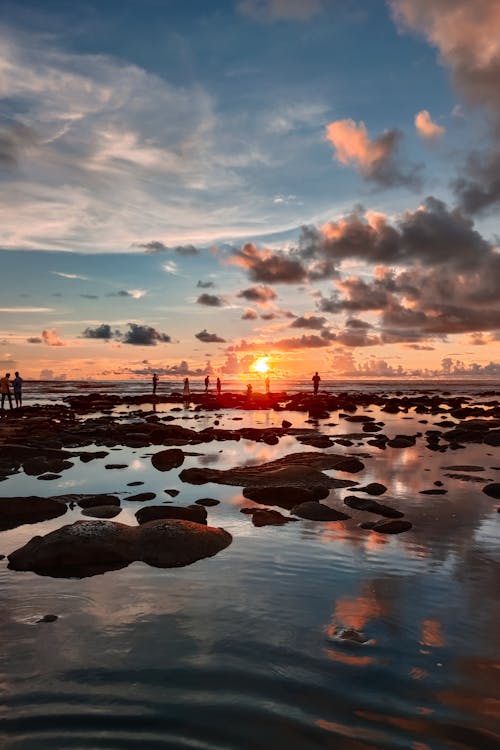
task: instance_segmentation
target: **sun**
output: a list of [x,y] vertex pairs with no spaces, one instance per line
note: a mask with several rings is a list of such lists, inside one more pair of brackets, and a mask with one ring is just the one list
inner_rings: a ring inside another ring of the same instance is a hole
[[265,357],[260,357],[252,364],[251,369],[252,369],[260,374],[265,374],[269,372],[270,368],[268,361],[269,357],[263,356]]

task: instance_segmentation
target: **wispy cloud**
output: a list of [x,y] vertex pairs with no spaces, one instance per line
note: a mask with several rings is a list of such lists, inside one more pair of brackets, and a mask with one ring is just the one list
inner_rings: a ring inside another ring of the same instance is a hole
[[54,271],[51,272],[51,273],[60,277],[72,280],[89,280],[89,277],[82,275],[62,272]]
[[46,307],[0,307],[0,313],[49,313],[56,311],[52,308]]

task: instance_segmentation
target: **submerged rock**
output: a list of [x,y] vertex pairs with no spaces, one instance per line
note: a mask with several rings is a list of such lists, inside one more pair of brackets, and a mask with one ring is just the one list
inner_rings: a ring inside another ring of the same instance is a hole
[[220,502],[220,501],[216,499],[212,498],[201,498],[197,500],[196,499],[195,504],[207,507],[214,507],[221,503]]
[[143,502],[150,501],[156,498],[156,493],[152,492],[144,492],[140,493],[123,498],[128,501],[137,502]]
[[182,520],[156,520],[134,528],[116,522],[95,520],[91,521],[78,521],[42,536],[33,537],[27,544],[8,555],[10,569],[21,571],[32,571],[41,575],[49,575],[55,577],[86,577],[125,567],[133,561],[142,561],[157,567],[177,567],[190,564],[200,559],[214,555],[232,542],[232,536],[224,530]]
[[244,511],[249,515],[251,515],[254,526],[261,527],[271,525],[284,525],[290,522],[296,522],[298,519],[285,516],[278,511],[270,509],[246,508],[241,510]]
[[167,450],[160,451],[152,456],[151,461],[153,466],[160,471],[168,471],[174,468],[181,466],[184,461],[184,454],[182,450],[178,449],[165,449]]
[[379,503],[376,501],[369,498],[361,498],[354,496],[349,496],[344,499],[344,503],[349,507],[356,509],[370,512],[390,518],[400,518],[404,516],[403,513],[386,505]]
[[24,524],[29,524],[36,523],[58,517],[66,513],[67,509],[66,505],[52,498],[46,498],[34,496],[28,496],[26,497],[6,497],[0,498],[0,531],[11,529]]
[[310,501],[297,505],[291,509],[291,513],[298,516],[303,519],[319,521],[339,521],[351,518],[346,514],[336,510],[324,504],[318,502]]
[[492,483],[483,487],[482,491],[487,495],[495,499],[500,499],[500,483]]
[[412,528],[412,524],[408,521],[398,520],[393,520],[389,521],[380,521],[373,526],[372,529],[374,531],[385,534],[397,534],[405,532]]
[[384,494],[387,490],[387,486],[377,482],[373,482],[363,487],[356,487],[355,490],[357,492],[364,492],[370,495],[377,496]]
[[289,509],[303,502],[323,499],[329,495],[329,489],[322,486],[313,486],[309,488],[290,486],[272,486],[270,487],[245,487],[242,494],[246,498],[258,503],[269,505],[275,505],[282,508]]
[[139,524],[143,524],[153,520],[166,519],[175,519],[186,520],[202,524],[206,524],[207,518],[207,510],[202,506],[193,504],[188,506],[150,506],[142,508],[136,512],[135,516]]
[[110,519],[115,517],[121,513],[122,509],[120,506],[112,505],[106,505],[102,506],[94,506],[86,508],[82,510],[82,515],[94,518]]
[[54,614],[45,614],[41,619],[37,620],[37,624],[42,623],[50,623],[54,622],[58,620],[58,616]]

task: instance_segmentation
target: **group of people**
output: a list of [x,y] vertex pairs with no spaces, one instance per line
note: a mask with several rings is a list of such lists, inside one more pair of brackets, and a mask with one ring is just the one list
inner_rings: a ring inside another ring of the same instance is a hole
[[[11,386],[10,373],[6,373],[0,380],[1,405],[1,409],[4,410],[5,401],[7,400],[11,409],[13,408],[13,405],[10,387]],[[22,408],[22,392],[23,380],[18,372],[16,370],[14,381],[13,379],[12,384],[16,408]]]

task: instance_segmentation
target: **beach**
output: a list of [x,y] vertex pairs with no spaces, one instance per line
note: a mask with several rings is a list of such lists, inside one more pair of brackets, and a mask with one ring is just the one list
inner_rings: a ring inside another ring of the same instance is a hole
[[[499,572],[500,393],[489,384],[427,385],[325,390],[316,397],[300,388],[245,399],[242,389],[218,396],[195,390],[188,408],[175,388],[162,387],[154,400],[143,388],[80,389],[68,383],[40,403],[1,415],[2,520],[0,573],[5,599],[1,624],[3,695],[0,732],[5,748],[116,747],[256,748],[286,743],[292,748],[343,747],[497,747],[500,737],[497,689]],[[102,543],[102,528],[117,528],[114,551]],[[63,529],[57,552],[44,540]]]

